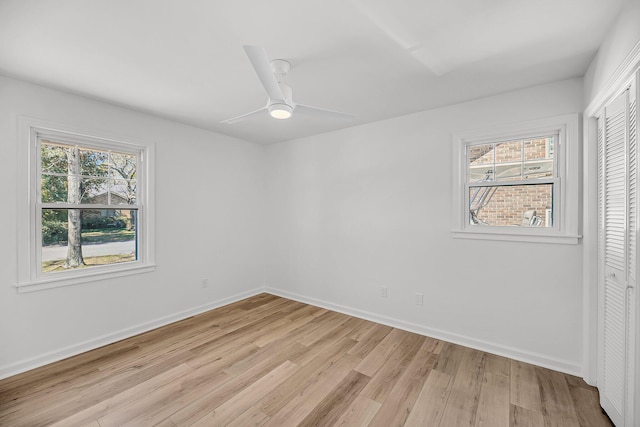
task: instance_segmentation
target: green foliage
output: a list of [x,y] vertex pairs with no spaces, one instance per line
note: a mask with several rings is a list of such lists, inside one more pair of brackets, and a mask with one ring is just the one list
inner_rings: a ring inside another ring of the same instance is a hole
[[67,182],[66,178],[55,175],[47,175],[50,173],[66,174],[68,169],[67,149],[61,146],[41,143],[41,161],[42,173],[41,192],[43,201],[67,201]]
[[68,233],[68,225],[66,221],[52,220],[47,220],[43,219],[42,228],[42,239],[43,245],[47,245],[63,243],[67,243]]
[[42,217],[43,221],[51,221],[66,222],[68,219],[67,209],[43,209],[42,213]]
[[83,217],[82,222],[82,230],[94,230],[117,229],[123,229],[127,227],[128,223],[128,218],[118,217],[89,216],[87,217]]

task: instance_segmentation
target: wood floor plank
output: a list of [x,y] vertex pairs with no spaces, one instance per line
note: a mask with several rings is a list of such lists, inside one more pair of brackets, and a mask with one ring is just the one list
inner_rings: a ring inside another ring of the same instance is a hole
[[436,362],[437,356],[430,352],[431,347],[431,343],[427,341],[423,341],[422,345],[415,355],[394,386],[371,422],[370,426],[402,426],[406,421],[429,374]]
[[165,358],[161,358],[150,366],[138,365],[130,367],[129,371],[123,371],[111,376],[103,377],[101,382],[98,378],[88,385],[83,378],[79,380],[72,375],[67,379],[69,387],[63,391],[57,390],[45,395],[47,400],[55,396],[55,405],[33,405],[33,402],[42,401],[40,397],[33,397],[19,402],[18,410],[4,411],[0,406],[0,426],[3,422],[4,415],[16,416],[22,421],[32,420],[37,419],[41,420],[47,425],[60,419],[68,417],[93,405],[97,401],[103,401],[148,381],[158,378],[164,373],[184,364],[184,356],[180,354]]
[[446,426],[461,426],[474,425],[476,417],[479,399],[479,394],[482,384],[484,372],[485,353],[476,350],[464,349],[463,355],[460,361],[458,369],[455,375],[454,381],[450,395],[441,420],[441,425]]
[[298,342],[304,345],[310,346],[322,339],[333,331],[341,326],[346,322],[350,320],[350,317],[341,313],[330,313],[333,315],[326,315],[326,317],[330,317],[330,319],[326,321],[320,320],[322,318],[318,318],[318,321],[322,322],[322,327],[315,330],[313,332],[302,338]]
[[[167,388],[174,388],[175,392],[171,394],[167,394],[161,389],[156,392],[151,393],[145,398],[146,403],[138,401],[133,401],[132,408],[128,408],[127,416],[121,416],[122,422],[121,426],[143,426],[159,424],[168,420],[170,416],[203,394],[213,389],[230,380],[230,375],[219,371],[211,375],[202,375],[206,368],[201,368],[171,384],[167,384]],[[113,415],[109,412],[109,416]]]
[[297,425],[302,426],[320,426],[318,425],[333,426],[340,417],[358,396],[360,392],[369,382],[370,378],[356,371],[351,371],[320,403],[316,405],[312,411]]
[[612,426],[599,407],[597,389],[574,377],[342,314],[267,294],[260,294],[41,368],[0,381],[0,425],[13,427],[64,426],[146,426],[175,427],[197,423],[201,425],[262,426],[329,425],[352,426],[481,426]]
[[377,371],[367,386],[361,393],[364,397],[383,403],[402,374],[403,374],[421,346],[424,342],[424,338],[416,334],[408,334],[402,341],[395,350]]
[[389,357],[397,348],[408,335],[410,333],[396,329],[393,329],[362,361],[356,368],[357,371],[363,374],[371,377],[382,367]]
[[349,336],[352,339],[359,342],[371,332],[379,324],[369,321],[364,321],[361,326],[353,331]]
[[368,426],[381,406],[381,404],[370,399],[360,396],[358,396],[344,412],[334,425],[337,427],[364,427]]
[[478,407],[475,423],[475,427],[508,427],[510,416],[510,384],[509,377],[485,370],[483,382],[480,392]]
[[318,380],[308,385],[296,395],[265,424],[265,426],[272,427],[280,427],[283,425],[297,425],[308,415],[312,412],[317,405],[350,373],[360,360],[348,354],[343,354],[335,363],[327,367],[322,373]]
[[156,399],[153,405],[147,406],[136,403],[140,415],[126,422],[132,425],[153,425],[167,418],[206,392],[218,387],[230,379],[230,375],[222,369],[239,359],[243,360],[253,353],[252,349],[256,348],[253,344],[249,343],[221,354],[213,361],[198,368],[176,381],[180,385],[175,392],[164,400]]
[[544,368],[536,367],[535,369],[540,386],[540,390],[542,406],[542,411],[545,418],[545,425],[548,427],[570,427],[579,426],[577,415],[569,389],[564,375]]
[[362,323],[362,319],[352,319],[352,321],[343,322],[339,327],[334,328],[328,333],[314,343],[310,348],[308,352],[295,359],[295,362],[303,366],[307,364],[317,356],[317,355],[322,354],[334,347],[336,342],[341,342],[343,338],[347,338],[354,346],[357,342],[347,337],[350,333]]
[[226,427],[256,427],[261,426],[268,421],[270,417],[264,413],[254,406],[252,406],[235,419],[228,423]]
[[266,414],[272,417],[277,413],[297,395],[302,393],[311,385],[321,381],[327,370],[338,363],[339,359],[343,357],[348,349],[353,345],[354,341],[349,338],[344,337],[333,346],[321,354],[317,354],[315,358],[292,376],[286,383],[274,390],[256,403],[256,407]]
[[308,352],[308,348],[294,341],[286,343],[282,342],[273,343],[259,349],[255,352],[224,367],[224,372],[225,372],[233,376],[239,375],[246,371],[256,364],[261,362],[265,358],[274,356],[278,357],[286,357],[290,359],[295,359],[297,355],[302,355]]
[[608,427],[612,426],[611,421],[603,412],[599,405],[599,396],[596,390],[590,387],[583,381],[576,381],[574,376],[572,382],[567,375],[566,379],[577,385],[568,385],[578,419],[579,426],[587,427]]
[[500,356],[489,354],[485,354],[484,371],[484,377],[480,392],[478,407],[475,424],[478,427],[509,427],[510,417],[510,360]]
[[511,403],[523,408],[542,413],[542,402],[540,392],[540,387],[537,376],[536,371],[534,366],[523,362],[515,361],[511,361],[510,378]]
[[[172,401],[184,391],[181,381],[178,379],[153,389],[147,393],[131,398],[126,401],[124,405],[116,407],[111,407],[108,413],[99,418],[98,421],[101,427],[119,427],[127,425],[140,425],[137,419],[148,411],[152,411]],[[221,382],[228,380],[228,376],[218,380]]]
[[261,378],[277,366],[284,362],[288,358],[288,354],[276,353],[273,355],[265,358],[251,367],[241,374],[232,378],[228,381],[185,406],[170,417],[172,421],[179,425],[189,424],[197,421],[199,418],[207,413],[209,408],[218,406],[254,382]]
[[309,314],[308,316],[300,318],[294,321],[289,319],[286,319],[290,322],[284,324],[280,328],[274,329],[270,331],[263,334],[255,339],[254,342],[258,347],[262,347],[287,335],[292,331],[297,329],[307,323],[315,319],[315,317]]
[[301,367],[289,361],[286,361],[217,407],[193,424],[193,426],[197,426],[204,427],[218,425],[225,425],[235,418],[242,414],[258,400],[283,382]]
[[177,427],[175,423],[169,419],[168,418],[156,424],[153,424],[153,427]]
[[510,407],[510,427],[544,427],[545,425],[544,417],[541,412],[535,411],[512,404]]
[[439,426],[453,383],[453,376],[441,372],[434,369],[429,374],[404,425],[408,427]]
[[376,326],[368,333],[363,336],[353,348],[349,350],[349,354],[365,359],[364,358],[394,329],[386,325],[376,324]]
[[450,343],[444,343],[439,354],[440,356],[434,369],[454,377],[458,369],[462,359],[467,349],[458,345]]
[[511,371],[511,360],[507,358],[500,356],[487,353],[485,355],[485,372],[489,372],[509,378]]
[[100,401],[94,405],[63,419],[57,423],[51,423],[55,426],[59,426],[78,425],[99,418],[120,407],[125,406],[132,400],[143,397],[149,392],[165,384],[170,383],[188,373],[192,370],[188,365],[182,364],[175,368],[162,373],[146,381],[140,383],[110,398]]

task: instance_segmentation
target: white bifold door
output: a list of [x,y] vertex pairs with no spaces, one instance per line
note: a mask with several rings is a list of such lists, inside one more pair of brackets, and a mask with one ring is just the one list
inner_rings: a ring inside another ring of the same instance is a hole
[[636,108],[637,90],[635,80],[625,91],[610,102],[601,113],[598,122],[599,180],[599,333],[598,386],[602,406],[616,426],[640,426],[639,414],[634,414],[636,354],[636,322],[638,253],[637,249],[638,231],[638,160],[637,115]]

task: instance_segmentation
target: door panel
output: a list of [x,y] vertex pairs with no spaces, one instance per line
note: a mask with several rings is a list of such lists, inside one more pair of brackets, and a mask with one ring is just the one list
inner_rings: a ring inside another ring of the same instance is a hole
[[601,264],[600,355],[600,363],[599,384],[602,406],[617,426],[624,426],[627,396],[627,374],[628,312],[627,289],[630,261],[629,228],[631,216],[635,214],[635,186],[632,200],[630,180],[628,126],[628,90],[607,106],[599,120],[599,150],[601,154],[600,175],[601,184],[600,211],[602,218],[600,224],[602,228],[601,242],[603,246]]

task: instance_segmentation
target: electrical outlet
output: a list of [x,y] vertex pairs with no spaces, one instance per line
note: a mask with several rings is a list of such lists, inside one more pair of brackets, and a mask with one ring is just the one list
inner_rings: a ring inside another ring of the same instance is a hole
[[381,287],[380,290],[380,296],[383,298],[387,298],[388,296],[388,291],[387,287]]
[[207,288],[208,286],[208,279],[202,279],[201,282],[201,288]]
[[416,305],[421,306],[423,306],[423,294],[421,293],[416,293]]

